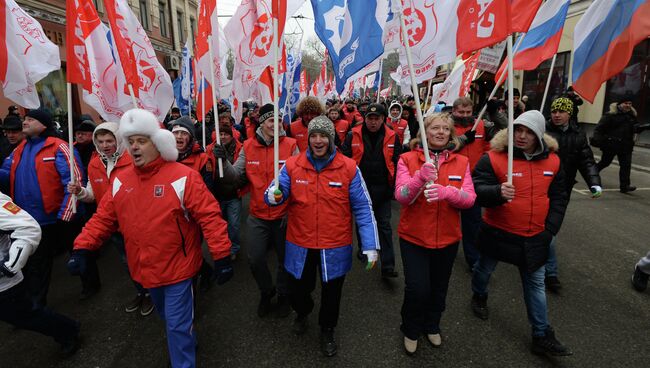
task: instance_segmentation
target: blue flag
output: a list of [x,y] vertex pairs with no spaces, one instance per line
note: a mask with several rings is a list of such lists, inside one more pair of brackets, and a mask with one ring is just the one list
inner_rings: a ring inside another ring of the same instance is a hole
[[357,72],[384,53],[383,39],[383,30],[388,16],[389,6],[387,0],[348,1],[344,0],[311,0],[315,19],[315,30],[320,39],[326,47],[333,64],[337,90],[339,94],[343,91],[347,80]]
[[192,65],[187,44],[182,48],[182,58],[180,76],[173,81],[173,89],[177,107],[181,110],[181,115],[189,115],[191,92],[194,89]]
[[296,115],[296,109],[300,95],[300,84],[301,62],[300,48],[295,52],[287,53],[286,66],[287,71],[283,74],[282,89],[282,94],[279,100],[279,105],[281,109],[283,123],[288,124],[291,122],[291,118]]

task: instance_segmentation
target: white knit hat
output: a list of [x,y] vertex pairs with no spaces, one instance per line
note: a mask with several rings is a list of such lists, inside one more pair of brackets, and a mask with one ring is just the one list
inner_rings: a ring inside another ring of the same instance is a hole
[[174,135],[166,129],[162,129],[156,117],[149,111],[141,109],[130,109],[121,118],[118,132],[121,136],[124,142],[128,142],[128,137],[135,135],[139,135],[148,136],[156,147],[164,161],[175,161],[178,157],[178,152],[176,148],[176,143]]
[[543,138],[545,131],[546,122],[544,117],[540,111],[536,110],[530,110],[525,112],[520,115],[514,120],[513,125],[522,125],[528,128],[533,131],[538,138],[541,150],[544,146]]

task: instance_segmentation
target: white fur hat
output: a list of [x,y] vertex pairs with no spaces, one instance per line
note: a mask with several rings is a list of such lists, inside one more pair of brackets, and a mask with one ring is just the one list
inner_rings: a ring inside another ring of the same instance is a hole
[[135,135],[142,135],[150,138],[165,161],[175,161],[178,157],[178,153],[175,139],[172,133],[165,129],[162,129],[156,117],[149,111],[141,109],[130,109],[121,117],[118,132],[121,136],[124,142],[128,142],[128,137]]

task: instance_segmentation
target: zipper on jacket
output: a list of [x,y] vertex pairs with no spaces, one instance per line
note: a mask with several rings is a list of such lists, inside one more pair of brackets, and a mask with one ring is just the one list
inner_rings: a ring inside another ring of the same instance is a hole
[[528,161],[529,166],[530,180],[531,187],[530,200],[530,209],[529,224],[528,233],[530,233],[532,228],[533,211],[534,199],[534,192],[533,173],[533,169],[531,161]]
[[181,229],[181,227],[178,218],[176,218],[176,221],[180,236],[181,236],[181,242],[182,240],[181,248],[184,255],[185,256],[187,256],[185,244],[185,238]]

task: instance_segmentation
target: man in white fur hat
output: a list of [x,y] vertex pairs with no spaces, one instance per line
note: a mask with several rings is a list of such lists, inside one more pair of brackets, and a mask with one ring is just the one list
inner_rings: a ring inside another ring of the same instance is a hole
[[81,274],[85,272],[88,251],[97,250],[111,234],[119,228],[124,236],[128,267],[133,279],[149,290],[157,311],[165,322],[170,359],[173,367],[196,367],[196,338],[193,326],[193,303],[192,280],[202,265],[201,232],[205,238],[215,263],[215,279],[218,284],[223,284],[233,276],[233,269],[230,263],[230,243],[227,233],[227,225],[221,216],[218,204],[207,188],[198,172],[177,162],[178,153],[175,139],[172,133],[161,128],[155,116],[150,112],[139,109],[131,109],[121,118],[118,133],[126,143],[134,165],[116,175],[110,189],[103,198],[95,215],[91,218],[75,241],[72,253],[67,265],[72,274]]

